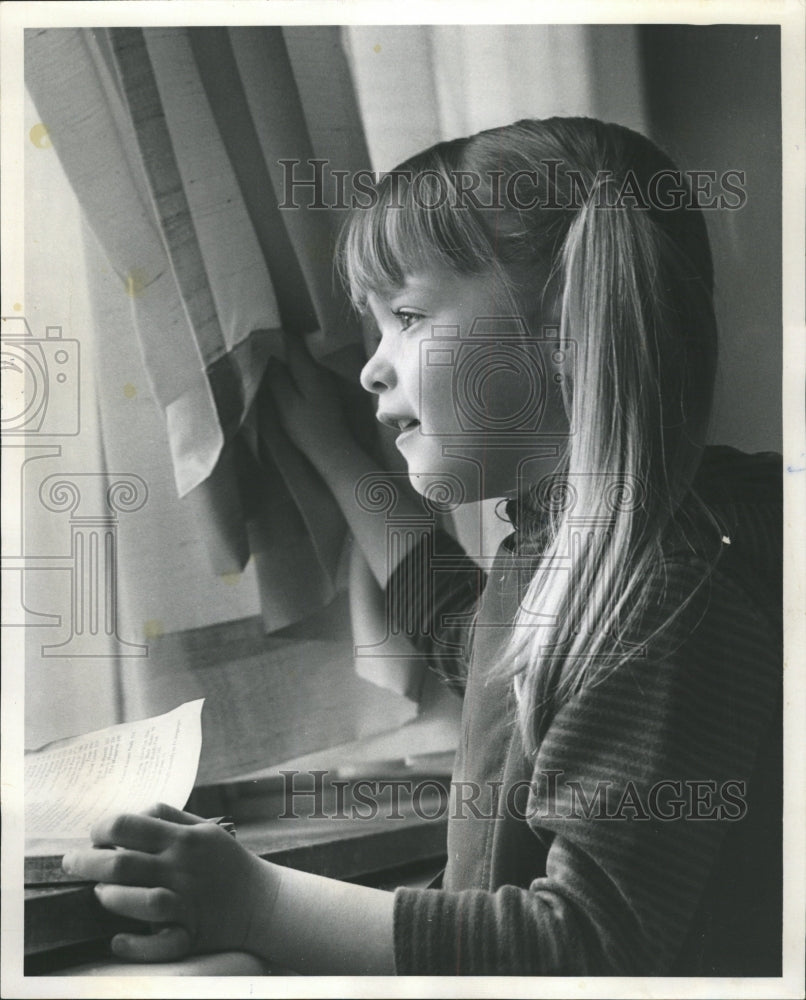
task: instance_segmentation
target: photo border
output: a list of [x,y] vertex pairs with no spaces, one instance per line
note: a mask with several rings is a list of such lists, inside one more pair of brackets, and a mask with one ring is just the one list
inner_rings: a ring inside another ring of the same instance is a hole
[[[23,255],[19,251],[24,223],[22,196],[22,32],[25,27],[49,26],[326,24],[547,23],[757,23],[781,25],[783,176],[783,378],[785,495],[785,782],[784,975],[777,979],[595,978],[413,978],[399,979],[303,977],[228,978],[127,977],[123,979],[63,977],[26,977],[22,975],[22,870],[23,638],[21,629],[3,629],[2,768],[4,829],[2,867],[3,995],[8,997],[117,996],[145,997],[292,996],[444,996],[535,996],[642,997],[795,997],[803,995],[804,885],[806,790],[804,755],[806,608],[806,432],[804,428],[803,395],[806,354],[804,347],[804,148],[804,7],[793,0],[745,0],[698,2],[546,2],[410,2],[402,12],[387,2],[290,0],[188,3],[183,0],[157,2],[120,0],[100,3],[5,2],[0,9],[2,36],[2,234],[3,266],[0,312],[6,315],[23,285]],[[19,511],[3,503],[3,537],[19,529]]]

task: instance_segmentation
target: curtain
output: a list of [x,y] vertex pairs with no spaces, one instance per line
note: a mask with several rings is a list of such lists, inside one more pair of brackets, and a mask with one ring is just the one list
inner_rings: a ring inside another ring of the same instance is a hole
[[376,170],[390,170],[403,159],[433,143],[506,124],[525,117],[580,115],[615,121],[642,132],[648,131],[638,31],[635,25],[482,25],[349,26],[343,30],[371,160]]
[[[120,718],[119,683],[114,660],[103,662],[97,658],[65,658],[62,644],[75,629],[68,571],[55,567],[69,565],[72,511],[52,512],[40,501],[40,487],[62,470],[77,475],[101,470],[101,432],[95,407],[84,404],[74,382],[80,375],[90,383],[94,373],[94,353],[82,333],[90,327],[92,317],[81,237],[80,209],[50,143],[37,126],[41,121],[29,97],[25,104],[26,135],[33,127],[36,140],[25,143],[24,239],[17,243],[24,268],[24,287],[19,298],[20,313],[35,339],[47,338],[48,328],[55,324],[77,363],[70,372],[74,392],[49,400],[43,433],[14,439],[3,428],[2,447],[4,515],[12,513],[15,499],[22,497],[19,537],[4,516],[2,574],[3,626],[24,625],[26,667],[24,701],[26,748],[34,748],[55,739],[111,724]],[[91,482],[85,474],[80,480],[85,500],[97,500],[108,485],[101,475]],[[53,568],[28,573],[29,559]],[[7,343],[9,320],[3,319],[3,348]],[[105,647],[112,657],[117,651],[115,637]],[[18,555],[21,570],[10,570],[8,564]]]
[[[98,363],[96,391],[102,438],[98,467],[138,474],[148,488],[147,520],[120,522],[117,556],[121,635],[140,643],[145,659],[118,662],[125,718],[155,714],[183,700],[206,696],[206,741],[198,780],[211,781],[400,726],[416,714],[423,664],[408,664],[406,642],[398,644],[399,662],[379,661],[379,672],[355,671],[346,603],[334,599],[362,559],[350,545],[343,516],[314,469],[282,433],[262,377],[270,357],[283,354],[283,337],[303,337],[312,353],[340,377],[348,414],[368,449],[374,446],[374,420],[357,376],[365,357],[361,330],[332,274],[334,235],[341,218],[327,211],[283,210],[285,175],[281,159],[300,161],[294,169],[304,177],[314,159],[348,172],[368,167],[368,158],[338,28],[35,30],[26,38],[26,83],[83,213]],[[248,622],[258,609],[269,637],[261,640]],[[205,571],[198,555],[202,545],[216,574]]]
[[309,464],[277,433],[269,399],[257,399],[269,356],[282,353],[282,334],[305,338],[319,359],[355,382],[361,361],[360,333],[332,279],[331,258],[336,219],[326,212],[279,211],[284,181],[280,159],[322,159],[352,170],[366,165],[366,152],[348,87],[334,117],[307,116],[304,103],[316,86],[299,52],[280,29],[125,29],[91,31],[47,30],[30,34],[26,50],[28,86],[89,223],[128,296],[151,390],[164,415],[177,490],[199,518],[217,574],[240,573],[253,555],[266,631],[282,628],[328,603],[334,596],[345,537],[342,515]]

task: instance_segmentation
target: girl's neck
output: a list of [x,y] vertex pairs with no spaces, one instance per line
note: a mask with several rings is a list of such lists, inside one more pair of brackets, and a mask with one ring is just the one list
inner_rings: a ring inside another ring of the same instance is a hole
[[500,498],[492,498],[475,503],[462,505],[453,512],[452,517],[457,539],[468,554],[475,559],[493,559],[503,539],[514,531],[514,526],[508,519],[502,519],[503,505]]

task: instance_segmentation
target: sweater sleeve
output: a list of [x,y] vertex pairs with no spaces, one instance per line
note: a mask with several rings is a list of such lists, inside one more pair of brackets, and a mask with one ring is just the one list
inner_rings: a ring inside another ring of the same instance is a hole
[[449,533],[438,529],[433,535],[425,536],[398,565],[391,575],[386,591],[388,612],[391,629],[406,636],[418,652],[426,656],[430,667],[458,692],[464,690],[469,659],[473,620],[485,581],[485,574]]
[[[763,824],[769,820],[747,807],[745,795],[762,739],[773,724],[781,677],[780,634],[737,584],[714,575],[662,636],[649,643],[642,656],[614,667],[565,703],[554,717],[537,754],[524,815],[534,835],[548,846],[545,866],[526,887],[506,886],[455,892],[398,888],[395,903],[395,963],[399,974],[660,975],[675,967],[728,830],[738,824]],[[663,604],[657,604],[646,634],[690,593],[702,570],[682,563],[669,569]]]

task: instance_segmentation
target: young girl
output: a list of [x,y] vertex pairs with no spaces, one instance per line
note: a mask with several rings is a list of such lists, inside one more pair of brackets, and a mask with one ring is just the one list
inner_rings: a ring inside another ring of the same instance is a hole
[[[390,602],[418,624],[420,648],[464,695],[463,733],[456,760],[446,870],[441,889],[373,890],[279,867],[252,856],[219,828],[167,807],[102,823],[91,832],[95,848],[65,858],[65,867],[99,883],[98,898],[113,912],[166,926],[149,935],[118,934],[112,948],[121,957],[154,961],[202,951],[242,949],[300,973],[770,975],[780,974],[780,861],[781,501],[775,458],[705,447],[716,355],[711,263],[705,224],[684,176],[651,143],[628,129],[585,119],[525,121],[431,148],[383,178],[346,229],[339,258],[355,303],[370,313],[379,336],[361,382],[377,399],[379,420],[393,426],[415,491],[432,498],[444,487],[468,502],[499,496],[513,525],[478,593],[479,569],[447,534],[411,531],[395,565],[387,565],[385,523],[356,500],[355,485],[374,465],[351,439],[330,382],[299,348],[270,376],[286,430],[328,481]],[[448,555],[452,572],[416,572]]]

